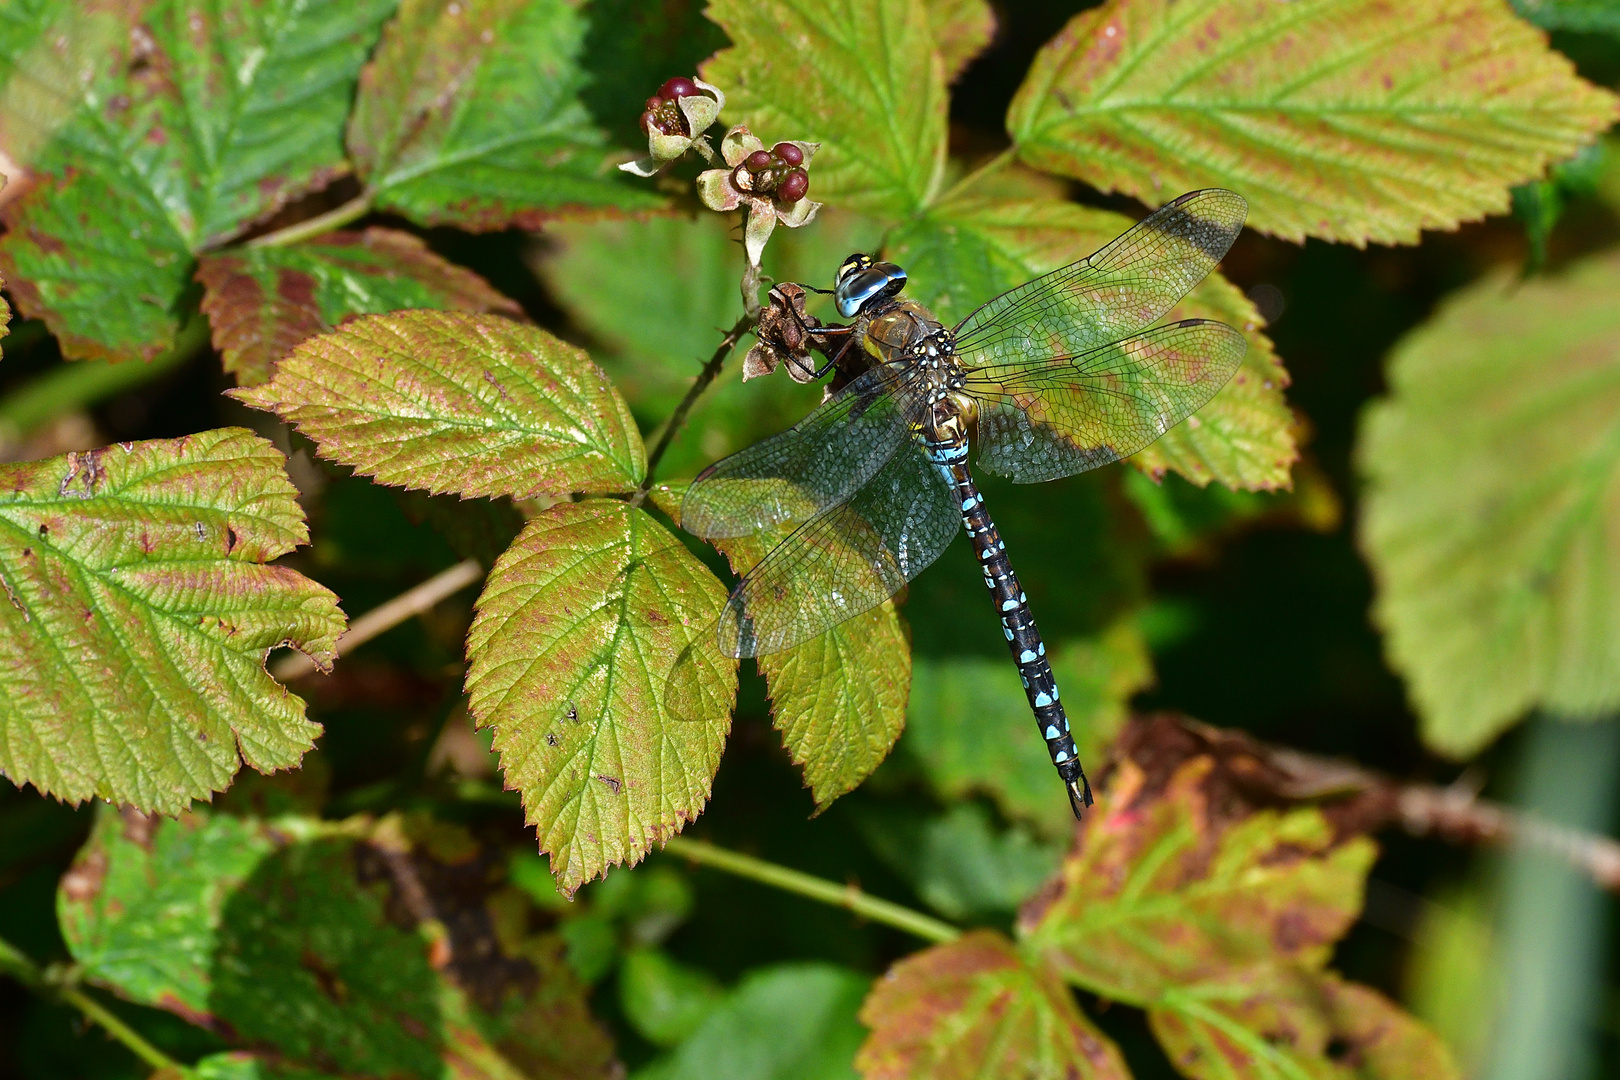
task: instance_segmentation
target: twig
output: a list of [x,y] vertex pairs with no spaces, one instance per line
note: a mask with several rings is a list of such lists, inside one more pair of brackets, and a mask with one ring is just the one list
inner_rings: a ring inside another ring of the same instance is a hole
[[8,974],[33,991],[76,1008],[89,1020],[103,1028],[109,1035],[121,1043],[150,1067],[160,1070],[182,1071],[182,1066],[160,1050],[99,1002],[75,986],[59,983],[42,970],[27,956],[4,939],[0,939],[0,974]]
[[[468,558],[368,612],[355,620],[336,643],[335,654],[341,655],[416,615],[426,612],[441,601],[483,578],[483,568],[476,559]],[[318,670],[314,661],[302,653],[293,653],[278,661],[271,669],[272,676],[283,683],[294,680]]]
[[854,885],[843,885],[699,841],[676,837],[666,842],[665,851],[711,867],[834,906],[844,908],[872,921],[884,924],[936,943],[950,942],[962,933],[957,927],[897,904],[871,896]]
[[248,241],[245,246],[252,248],[286,246],[334,230],[363,216],[372,210],[374,193],[368,190],[345,203],[327,212],[292,224]]
[[658,442],[648,456],[645,478],[631,501],[632,505],[641,505],[653,484],[656,467],[681,428],[697,399],[718,375],[728,357],[738,342],[754,325],[755,320],[746,315],[737,321],[725,335],[716,351],[697,376],[692,386],[666,422]]

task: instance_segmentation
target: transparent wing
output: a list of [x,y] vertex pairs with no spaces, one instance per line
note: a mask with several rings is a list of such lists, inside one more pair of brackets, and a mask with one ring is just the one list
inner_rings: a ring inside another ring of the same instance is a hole
[[1223,257],[1242,228],[1248,205],[1240,195],[1221,189],[1209,189],[1183,194],[1085,259],[1042,276],[993,299],[968,316],[954,331],[957,356],[966,368],[1027,358],[1079,354],[1134,333],[1156,321],[1211,271]]
[[1019,482],[1043,482],[1117,461],[1144,448],[1206,403],[1236,371],[1247,348],[1243,334],[1219,322],[1185,319],[1076,355],[984,367],[968,373],[966,389],[978,402],[979,465]]
[[862,374],[795,426],[713,464],[695,479],[681,503],[681,527],[706,540],[743,536],[789,521],[802,521],[843,500],[873,476],[909,438],[908,426],[921,407],[920,399],[910,391],[916,374],[899,365],[882,365]]
[[732,593],[718,621],[719,650],[734,657],[763,655],[785,649],[884,602],[937,558],[960,527],[960,514],[945,478],[916,442],[909,442],[847,501],[826,509],[791,533],[745,576]]

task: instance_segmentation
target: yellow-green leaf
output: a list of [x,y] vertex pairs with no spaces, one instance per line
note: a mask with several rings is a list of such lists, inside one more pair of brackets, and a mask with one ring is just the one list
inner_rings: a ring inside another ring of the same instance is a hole
[[92,797],[171,814],[226,787],[244,762],[263,773],[296,766],[322,728],[305,717],[304,702],[273,681],[262,665],[271,647],[290,643],[327,665],[345,621],[331,592],[274,560],[308,539],[305,523],[279,453],[269,442],[242,428],[226,428],[170,440],[128,443],[0,469],[0,774],[72,803]]
[[998,27],[994,11],[986,0],[924,0],[935,42],[943,63],[947,82],[954,82],[968,65],[989,45]]
[[1390,397],[1368,411],[1357,455],[1369,486],[1360,536],[1379,583],[1375,610],[1392,664],[1407,677],[1428,744],[1453,756],[1471,755],[1533,707],[1576,718],[1611,712],[1620,702],[1620,303],[1620,255],[1613,252],[1576,264],[1558,277],[1516,283],[1508,273],[1495,274],[1455,297],[1428,323],[1397,344],[1389,364]]
[[1052,973],[1027,963],[1007,939],[992,930],[980,930],[905,958],[876,983],[862,1008],[861,1019],[872,1031],[855,1062],[865,1080],[1109,1080],[1130,1080],[1129,1072],[1117,1047],[1081,1012],[1068,988]]
[[[735,662],[720,656],[710,627],[724,600],[724,589],[709,571],[646,512],[611,499],[559,504],[535,517],[496,564],[480,597],[468,641],[470,709],[479,726],[492,728],[507,786],[518,790],[560,887],[569,892],[616,864],[635,862],[701,812],[726,738],[735,690]],[[672,715],[664,700],[666,680],[686,647],[695,648],[696,677],[719,708],[705,716],[683,719]]]
[[707,14],[724,28],[734,45],[705,63],[702,78],[727,92],[726,118],[746,124],[768,144],[786,138],[822,143],[810,169],[810,197],[836,206],[893,218],[918,210],[929,201],[942,176],[945,159],[947,101],[945,67],[936,50],[925,0],[711,0]]
[[1395,9],[1380,0],[1114,0],[1078,15],[1039,53],[1009,111],[1008,126],[1022,159],[1032,165],[1158,205],[1187,189],[1227,186],[1250,200],[1249,226],[1293,241],[1313,236],[1353,243],[1415,243],[1421,228],[1445,229],[1508,208],[1510,186],[1539,176],[1549,163],[1567,158],[1616,119],[1616,96],[1578,79],[1570,62],[1547,46],[1545,35],[1516,17],[1502,0],[1429,0]]
[[[1007,199],[966,193],[949,198],[891,236],[886,254],[908,268],[908,289],[950,326],[991,298],[1034,277],[1086,257],[1134,224],[1120,214],[1052,199]],[[1249,346],[1237,374],[1200,410],[1130,460],[1155,477],[1172,469],[1201,487],[1213,479],[1235,489],[1268,490],[1289,486],[1291,465],[1298,457],[1291,413],[1282,396],[1289,379],[1251,303],[1218,273],[1213,273],[1164,316],[1166,322],[1189,318],[1211,318],[1244,331]]]
[[239,401],[280,415],[317,443],[321,454],[388,484],[473,497],[627,491],[645,475],[644,449],[634,419],[610,381],[581,350],[540,329],[491,314],[420,310],[361,318],[301,344],[280,364],[269,384],[231,392]]

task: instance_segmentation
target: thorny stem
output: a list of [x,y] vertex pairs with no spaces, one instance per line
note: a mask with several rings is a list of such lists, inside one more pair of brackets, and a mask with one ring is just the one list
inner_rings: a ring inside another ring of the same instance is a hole
[[657,443],[648,456],[645,477],[630,504],[640,506],[653,484],[657,465],[680,430],[697,399],[715,379],[738,342],[755,325],[755,318],[744,314],[725,335],[716,351],[697,376],[692,386],[666,422]]
[[333,230],[360,218],[372,210],[374,193],[368,189],[347,202],[327,212],[292,224],[248,241],[245,246],[252,248],[287,246]]
[[676,837],[667,842],[664,851],[680,857],[834,906],[844,908],[871,921],[884,924],[935,943],[949,942],[959,937],[962,931],[954,926],[903,906],[867,894],[854,885],[843,885],[699,841]]
[[182,1066],[153,1045],[99,1002],[77,987],[59,982],[43,971],[27,956],[4,939],[0,939],[0,974],[10,975],[32,991],[75,1007],[89,1020],[102,1028],[153,1069],[182,1072]]

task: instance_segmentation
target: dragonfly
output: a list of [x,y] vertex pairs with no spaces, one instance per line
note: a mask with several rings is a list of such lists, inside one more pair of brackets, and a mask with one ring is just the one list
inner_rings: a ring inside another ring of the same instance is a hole
[[1038,726],[1077,819],[1093,801],[1045,648],[1025,594],[969,467],[970,444],[978,445],[977,465],[1021,484],[1049,481],[1121,460],[1145,448],[1208,401],[1236,371],[1247,349],[1243,333],[1216,321],[1190,318],[1153,326],[1225,256],[1243,225],[1248,204],[1233,191],[1208,189],[1181,195],[1091,255],[988,300],[950,329],[904,294],[908,274],[900,266],[860,252],[843,261],[831,290],[838,313],[851,322],[808,328],[832,366],[850,349],[858,350],[857,374],[795,426],[707,467],[688,488],[679,510],[682,528],[715,541],[793,527],[733,588],[715,624],[719,650],[732,658],[757,657],[790,648],[890,599],[940,555],[961,527],[966,529]]

